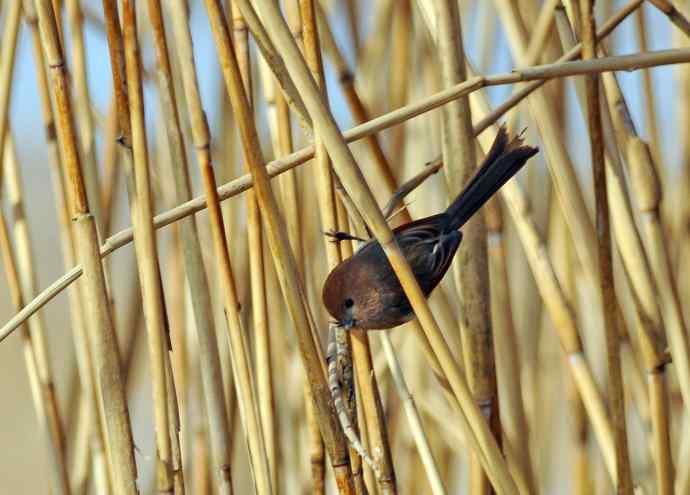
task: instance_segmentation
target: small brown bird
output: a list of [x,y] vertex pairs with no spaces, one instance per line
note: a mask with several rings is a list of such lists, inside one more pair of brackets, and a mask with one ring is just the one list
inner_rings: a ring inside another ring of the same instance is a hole
[[[394,229],[393,233],[422,290],[427,297],[442,279],[449,267],[463,237],[459,230],[486,202],[492,195],[520,170],[527,160],[538,152],[538,148],[524,145],[519,135],[510,140],[505,128],[501,127],[495,140],[483,163],[474,176],[445,212],[405,224]],[[338,325],[345,328],[372,329],[388,329],[402,324],[412,319],[414,315],[412,308],[380,244],[373,239],[368,241],[350,258],[344,261],[332,270],[323,286],[323,301],[328,311]],[[337,233],[333,236],[338,240],[355,238],[343,233]]]

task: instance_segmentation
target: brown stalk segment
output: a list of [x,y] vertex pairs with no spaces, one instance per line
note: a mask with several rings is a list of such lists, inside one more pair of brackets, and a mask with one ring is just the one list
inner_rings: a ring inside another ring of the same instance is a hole
[[[254,329],[258,404],[271,477],[271,484],[276,495],[278,490],[277,465],[278,459],[276,435],[276,418],[270,338],[268,322],[264,262],[263,236],[260,210],[253,190],[246,195],[247,215],[247,234],[253,323]],[[244,86],[250,105],[253,107],[250,51],[248,30],[243,17],[236,4],[232,3],[233,38],[238,56],[238,61]],[[245,159],[245,171],[249,171]]]
[[[612,478],[615,478],[615,457],[612,431],[603,397],[599,390],[590,367],[585,359],[583,346],[572,306],[561,287],[561,282],[556,275],[553,264],[530,211],[527,197],[517,181],[508,182],[501,190],[501,198],[505,201],[515,225],[545,307],[555,326],[562,349],[568,360],[568,365],[600,446],[606,466]],[[489,114],[489,105],[483,92],[477,93],[475,114]],[[481,135],[479,139],[485,149],[489,148],[493,139],[492,135]]]
[[[194,59],[189,21],[184,2],[179,0],[172,2],[175,37],[183,78],[183,83],[196,151],[210,217],[213,242],[228,329],[228,335],[234,379],[241,419],[245,433],[255,487],[259,494],[267,495],[272,493],[270,472],[259,412],[248,346],[240,317],[236,286],[228,251],[227,240],[211,162],[210,135],[207,121],[201,103]],[[223,48],[232,52],[239,85],[243,84],[240,76],[221,5],[217,2],[205,2],[216,41],[220,29],[223,33]],[[225,72],[227,62],[221,51],[221,64]],[[250,118],[251,112],[247,109],[244,118]],[[243,121],[236,111],[238,122]]]
[[[604,139],[600,113],[599,92],[599,78],[596,74],[585,77],[587,100],[587,109],[590,138],[596,210],[597,252],[599,263],[599,281],[604,313],[604,328],[606,335],[610,404],[616,452],[617,493],[631,495],[633,488],[627,436],[619,332],[617,326],[617,304],[613,276],[612,249],[606,171],[604,159]],[[579,0],[582,22],[583,60],[596,59],[596,34],[592,0]]]
[[487,230],[487,245],[489,262],[492,317],[496,339],[495,348],[498,380],[506,384],[500,389],[506,393],[501,396],[504,442],[509,442],[516,455],[511,459],[527,484],[520,490],[530,493],[537,493],[537,485],[530,457],[529,430],[523,400],[523,386],[521,378],[521,365],[519,343],[513,319],[512,302],[509,287],[509,259],[504,232],[502,208],[498,198],[494,198],[485,205],[485,215]]
[[[324,442],[321,435],[309,383],[304,383],[305,408],[309,425],[309,448],[310,468],[313,495],[326,493],[326,455]],[[303,236],[297,193],[297,184],[296,171],[292,171],[281,179],[284,213],[287,222],[289,239],[301,275],[305,276],[304,251],[301,240]],[[281,156],[292,153],[293,145],[288,106],[281,94],[277,90],[275,95],[278,124],[278,144]],[[300,48],[304,51],[303,27],[300,0],[286,0],[285,5],[286,14],[291,31]],[[333,188],[329,175],[326,189],[317,188],[319,204],[333,203]],[[357,465],[361,471],[361,459],[358,465],[358,454],[350,448],[350,462],[353,473],[357,472]],[[339,257],[339,251],[332,246],[326,246],[327,261],[330,265],[331,256]],[[322,219],[328,217],[330,208],[320,208]],[[318,182],[323,163],[316,168],[316,182]],[[357,483],[358,477],[354,481],[356,493],[359,493]],[[324,155],[320,155],[321,163]],[[314,136],[317,149],[316,136]]]
[[71,208],[76,230],[78,257],[84,268],[85,280],[83,286],[84,301],[92,331],[90,335],[93,354],[98,394],[113,478],[114,490],[118,493],[136,493],[136,470],[128,411],[120,369],[118,351],[99,253],[97,234],[93,217],[90,213],[85,192],[67,83],[66,69],[59,43],[54,13],[49,0],[35,0],[46,61],[50,69],[57,119],[58,136],[62,151],[63,164],[66,169],[71,192]]
[[668,17],[672,23],[686,35],[690,37],[690,22],[669,0],[648,0],[652,4]]
[[100,231],[104,222],[101,198],[100,194],[98,165],[96,160],[95,137],[92,112],[92,105],[88,85],[86,58],[83,33],[83,16],[79,0],[67,0],[68,19],[70,28],[73,66],[72,70],[75,89],[75,98],[76,121],[79,131],[81,156],[83,161],[84,178],[90,205]]
[[18,35],[20,25],[22,9],[22,2],[19,0],[11,0],[9,3],[9,8],[5,11],[3,31],[3,35],[0,41],[1,45],[0,52],[0,181],[2,178],[2,172],[4,164],[4,159],[3,161],[5,137],[8,127],[9,106],[13,79],[12,75],[14,67]]
[[141,77],[141,65],[135,8],[131,0],[123,0],[123,22],[127,93],[132,134],[131,139],[136,191],[129,191],[136,196],[130,200],[132,208],[131,215],[138,218],[132,223],[135,227],[135,244],[140,281],[148,340],[148,345],[152,379],[155,432],[157,452],[156,486],[159,493],[171,493],[174,489],[172,470],[172,455],[171,434],[169,427],[168,395],[167,378],[170,363],[168,353],[169,337],[167,333],[167,319],[158,263],[158,249],[152,221],[153,214],[144,113],[143,85]]

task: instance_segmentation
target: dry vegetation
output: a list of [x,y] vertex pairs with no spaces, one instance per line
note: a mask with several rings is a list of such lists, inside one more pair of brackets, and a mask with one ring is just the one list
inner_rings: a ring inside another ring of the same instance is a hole
[[[0,144],[0,249],[8,299],[0,333],[3,371],[28,390],[2,380],[0,486],[3,493],[139,494],[458,493],[630,493],[690,494],[690,283],[690,30],[688,1],[498,0],[230,0],[5,0],[0,6]],[[414,308],[418,319],[390,332],[353,331],[338,336],[338,368],[357,393],[344,399],[351,423],[375,469],[349,443],[333,407],[325,356],[328,320],[319,295],[327,272],[357,249],[354,242],[332,243],[323,232],[344,231],[365,237],[367,228],[381,243]],[[427,302],[392,237],[390,227],[440,211],[470,177],[503,121],[542,151],[467,227],[453,271]],[[20,43],[32,46],[31,72],[43,128],[14,126],[27,101],[13,102],[23,81],[16,73]],[[671,65],[679,83],[672,88],[655,85],[652,67]],[[381,209],[405,182],[406,205],[387,220]],[[28,433],[31,452],[17,461],[12,428]],[[629,25],[626,55],[616,55],[612,39],[623,22]],[[656,52],[648,49],[654,30],[672,31],[671,44]],[[107,57],[110,72],[89,71],[95,56]],[[135,257],[110,256],[133,241]],[[510,56],[512,72],[487,70]],[[213,99],[201,91],[210,80],[217,83]],[[341,133],[333,115],[356,126]],[[98,92],[108,95],[105,109],[93,103]],[[616,71],[636,71],[625,86]],[[37,185],[51,181],[52,196]],[[199,55],[199,38],[210,53]],[[492,94],[490,85],[510,89]],[[33,155],[48,157],[38,167]]]

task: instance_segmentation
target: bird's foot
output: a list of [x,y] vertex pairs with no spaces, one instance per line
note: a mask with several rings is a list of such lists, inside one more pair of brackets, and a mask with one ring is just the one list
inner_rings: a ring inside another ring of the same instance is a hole
[[338,243],[342,241],[351,240],[356,240],[362,242],[366,242],[366,240],[348,233],[346,232],[330,230],[330,231],[323,233],[330,238],[331,242]]

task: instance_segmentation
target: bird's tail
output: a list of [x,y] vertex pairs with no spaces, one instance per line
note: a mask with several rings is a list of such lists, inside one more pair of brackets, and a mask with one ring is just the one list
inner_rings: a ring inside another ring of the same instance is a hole
[[528,159],[535,155],[539,150],[538,148],[522,144],[521,134],[510,140],[504,125],[501,127],[493,144],[480,167],[463,190],[447,209],[446,214],[450,221],[449,230],[455,230],[461,227],[488,201],[490,197],[521,169]]

